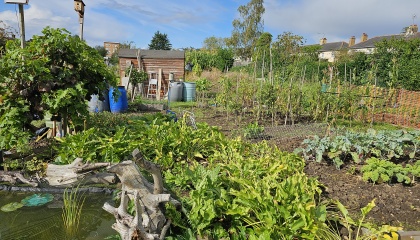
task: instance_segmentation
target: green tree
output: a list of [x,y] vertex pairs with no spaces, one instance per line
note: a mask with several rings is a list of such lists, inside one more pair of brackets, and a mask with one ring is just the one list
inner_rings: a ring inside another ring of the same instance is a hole
[[7,41],[15,38],[16,31],[12,28],[11,27],[6,25],[1,19],[0,22],[0,56],[1,56],[3,52]]
[[119,61],[118,52],[114,52],[111,56],[109,60],[109,63],[112,65],[118,65]]
[[123,43],[120,43],[119,49],[135,49],[136,47],[134,42],[132,41],[129,42],[127,41]]
[[302,52],[304,40],[302,36],[296,35],[290,32],[285,32],[282,34],[278,35],[276,41],[272,43],[273,49],[273,58],[274,62],[273,64],[277,69],[281,69],[281,71],[289,66],[293,66],[297,59],[298,58],[302,57],[301,52]]
[[379,85],[394,87],[399,86],[409,90],[420,90],[420,72],[418,66],[420,63],[420,39],[393,38],[393,39],[381,41],[375,44],[375,53],[371,56],[371,63],[377,66],[377,74]]
[[233,58],[233,54],[232,50],[225,48],[221,48],[217,50],[217,54],[216,67],[221,71],[226,71],[232,68],[234,60]]
[[107,54],[107,49],[106,51],[105,47],[98,45],[94,47],[97,52],[98,52],[100,56],[105,57]]
[[241,57],[248,58],[252,56],[256,43],[260,36],[263,32],[263,28],[264,22],[262,17],[265,11],[263,4],[264,0],[252,0],[246,5],[241,5],[238,9],[240,17],[236,19],[232,22],[233,28],[232,35],[229,41],[229,45],[233,47],[236,51],[236,55]]
[[208,37],[204,40],[202,49],[207,50],[213,51],[217,51],[218,49],[225,48],[226,46],[226,40],[227,39],[223,38],[212,36],[213,37]]
[[[0,83],[1,89],[0,93],[2,100],[0,104],[0,124],[2,129],[16,128],[20,131],[30,123],[32,119],[43,116],[46,110],[52,114],[58,114],[72,122],[74,126],[82,126],[84,118],[88,117],[87,102],[92,94],[101,93],[109,85],[116,85],[115,77],[105,64],[102,58],[95,49],[89,46],[77,37],[71,36],[69,32],[64,29],[55,29],[47,27],[42,31],[43,35],[39,36],[34,36],[23,50],[20,46],[19,41],[8,41],[5,54],[0,60]],[[0,131],[0,140],[5,137],[4,132]],[[21,126],[16,126],[13,120],[18,120]],[[11,119],[11,113],[16,113]]]
[[152,39],[150,44],[148,45],[150,50],[171,50],[172,46],[172,45],[169,40],[167,34],[161,33],[158,30],[154,35]]
[[254,53],[253,54],[253,59],[257,64],[258,70],[260,70],[263,76],[260,77],[263,77],[270,70],[269,65],[271,60],[270,57],[271,44],[272,40],[272,36],[269,32],[264,32],[257,41]]

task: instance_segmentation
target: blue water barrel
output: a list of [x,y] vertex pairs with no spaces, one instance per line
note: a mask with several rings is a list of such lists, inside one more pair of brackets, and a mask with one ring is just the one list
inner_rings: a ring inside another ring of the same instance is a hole
[[128,106],[127,93],[124,86],[118,86],[117,90],[119,91],[118,95],[118,99],[115,100],[113,97],[113,92],[116,90],[112,87],[110,88],[109,93],[110,111],[113,113],[119,113],[124,112],[128,110]]
[[183,101],[187,102],[190,101],[195,101],[196,89],[196,83],[194,82],[183,82]]

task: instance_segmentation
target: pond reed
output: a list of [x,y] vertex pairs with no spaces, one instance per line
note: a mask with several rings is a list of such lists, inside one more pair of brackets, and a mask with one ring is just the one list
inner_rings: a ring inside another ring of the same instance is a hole
[[68,234],[72,235],[76,233],[78,229],[82,210],[84,203],[86,198],[84,194],[79,192],[79,186],[70,190],[66,189],[63,194],[63,210],[62,217],[64,224],[66,230]]

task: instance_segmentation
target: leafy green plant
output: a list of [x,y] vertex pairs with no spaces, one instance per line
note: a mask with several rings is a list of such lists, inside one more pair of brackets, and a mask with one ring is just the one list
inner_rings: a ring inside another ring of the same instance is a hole
[[16,98],[7,92],[5,88],[1,88],[0,91],[0,149],[7,150],[14,149],[20,152],[24,152],[25,148],[29,140],[29,133],[24,130],[26,118],[25,115],[28,113],[29,109],[26,101],[20,98],[21,97]]
[[206,78],[200,78],[194,82],[196,82],[197,97],[198,95],[197,101],[201,101],[202,102],[206,96],[206,93],[210,90],[211,86],[211,82]]
[[98,141],[99,135],[96,128],[92,128],[77,134],[68,136],[65,138],[60,138],[56,139],[61,143],[55,146],[57,153],[58,153],[55,161],[60,164],[68,164],[74,161],[77,157],[83,158],[87,162],[97,162],[97,157],[96,150],[98,146],[99,140]]
[[[393,227],[388,225],[384,225],[379,228],[369,222],[365,221],[368,214],[376,205],[375,202],[375,198],[370,202],[365,207],[361,208],[361,213],[360,217],[356,219],[351,217],[346,207],[338,201],[335,202],[335,205],[339,211],[339,214],[334,214],[331,216],[331,220],[337,221],[348,230],[348,236],[344,236],[349,239],[363,240],[374,239],[398,239],[398,234],[395,233],[402,228],[397,227]],[[362,234],[362,228],[365,228],[369,230],[368,234]],[[391,234],[392,238],[388,235]]]
[[218,239],[222,238],[241,239],[292,239],[296,237],[304,239],[313,239],[321,233],[327,235],[328,228],[324,223],[326,216],[325,206],[317,204],[315,199],[320,192],[317,181],[306,177],[303,173],[304,161],[295,155],[284,153],[270,147],[266,143],[256,144],[250,144],[237,140],[230,140],[214,153],[209,161],[210,165],[205,168],[201,165],[195,166],[188,172],[192,190],[190,192],[189,198],[185,199],[188,218],[193,228],[200,236],[207,236]]
[[30,173],[40,173],[42,177],[43,173],[44,174],[47,167],[47,163],[45,163],[43,159],[38,159],[37,157],[33,157],[33,158],[29,160],[24,163],[25,167],[26,170]]
[[[130,79],[129,79],[131,84],[133,84],[135,86],[140,83],[143,83],[144,81],[148,80],[148,76],[147,72],[143,71],[140,71],[136,69],[133,69],[131,72]],[[127,69],[126,72],[126,74],[129,74],[129,69]]]
[[[81,127],[84,119],[88,113],[86,100],[90,99],[90,95],[99,93],[109,85],[115,85],[115,77],[105,64],[102,58],[94,48],[90,47],[76,36],[72,36],[69,32],[63,29],[54,29],[47,26],[42,32],[42,36],[33,36],[32,40],[22,49],[18,40],[7,42],[6,51],[0,60],[0,83],[2,87],[0,91],[1,99],[6,98],[0,102],[0,124],[4,123],[2,119],[12,117],[18,130],[22,132],[31,132],[27,127],[32,121],[38,117],[43,117],[46,111],[59,114],[66,120],[71,120],[73,125]],[[10,135],[4,142],[14,147],[15,140]],[[23,137],[19,132],[12,129],[11,133]],[[15,104],[6,104],[9,100]],[[6,135],[0,134],[1,138]]]
[[370,158],[366,160],[366,165],[363,166],[361,170],[363,174],[363,180],[368,181],[372,181],[373,183],[390,182],[394,180],[400,183],[411,184],[415,179],[420,177],[419,167],[420,165],[417,161],[414,165],[407,164],[404,168],[401,164],[396,164],[389,161],[379,159],[375,158]]
[[360,163],[370,157],[375,157],[383,159],[400,159],[406,157],[413,159],[418,155],[418,150],[420,131],[405,131],[401,130],[387,131],[379,131],[377,132],[371,129],[364,133],[347,132],[343,135],[340,135],[333,137],[328,136],[323,138],[316,136],[310,139],[305,139],[303,142],[304,147],[296,150],[296,153],[302,153],[306,160],[314,159],[318,162],[320,162],[324,159],[331,159],[338,169],[343,165],[345,160],[352,160],[356,163]]
[[244,137],[247,139],[251,139],[260,137],[261,135],[264,131],[264,126],[260,126],[257,121],[254,123],[250,123],[244,128],[243,133]]

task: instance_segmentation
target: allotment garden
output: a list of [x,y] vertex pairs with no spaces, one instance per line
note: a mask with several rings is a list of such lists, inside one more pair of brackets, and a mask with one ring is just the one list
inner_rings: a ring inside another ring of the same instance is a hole
[[[367,56],[348,57],[342,64],[315,61],[310,53],[272,56],[280,62],[263,61],[222,72],[211,67],[212,52],[190,52],[186,59],[195,66],[186,75],[186,80],[196,83],[196,99],[191,102],[157,102],[139,97],[130,102],[127,112],[116,114],[108,112],[89,113],[87,102],[91,96],[118,84],[114,74],[91,48],[65,31],[47,28],[40,37],[35,37],[24,50],[15,42],[8,42],[5,54],[0,60],[0,146],[2,150],[0,179],[2,183],[1,219],[9,219],[0,225],[0,238],[13,239],[93,239],[97,238],[118,239],[397,239],[406,233],[420,229],[420,149],[418,84],[408,81],[403,85],[400,78],[409,70],[388,55],[388,65],[382,63],[383,57],[370,66]],[[138,105],[147,104],[162,104],[170,107],[170,111],[140,112]],[[45,128],[46,117],[67,130],[61,134],[53,134]],[[406,54],[397,59],[406,60]],[[57,209],[53,214],[47,209]]]

